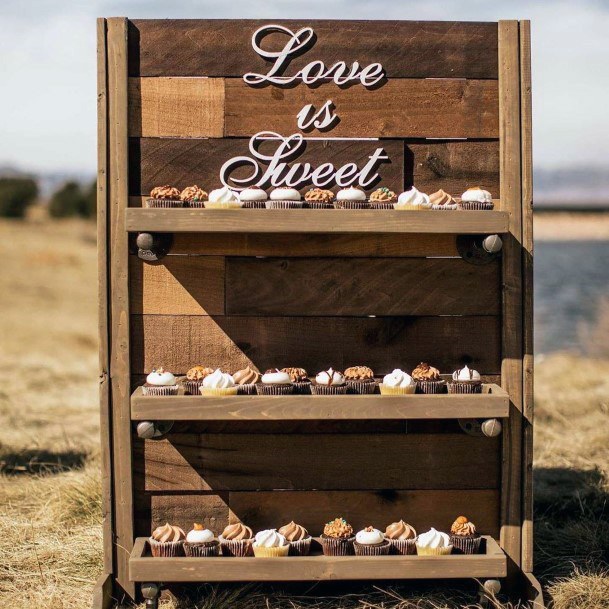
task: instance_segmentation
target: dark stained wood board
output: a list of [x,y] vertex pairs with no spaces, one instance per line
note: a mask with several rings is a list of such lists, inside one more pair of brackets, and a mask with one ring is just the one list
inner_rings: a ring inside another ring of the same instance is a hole
[[131,363],[133,374],[141,374],[161,365],[176,373],[184,373],[195,364],[199,363],[232,371],[253,364],[262,370],[278,366],[301,365],[314,374],[330,365],[340,369],[359,363],[369,364],[379,376],[387,373],[397,366],[410,370],[421,361],[429,361],[443,372],[451,372],[460,364],[469,362],[483,374],[497,374],[500,367],[500,318],[495,316],[385,317],[371,318],[325,317],[172,316],[156,315],[131,315],[132,335]]
[[[317,40],[311,50],[291,61],[288,74],[293,74],[312,60],[322,60],[327,66],[342,60],[349,65],[356,61],[363,65],[375,62],[381,62],[388,77],[475,78],[495,79],[498,75],[497,60],[497,23],[441,21],[407,21],[257,20],[136,20],[129,21],[129,75],[134,76],[240,76],[247,72],[266,71],[271,66],[251,48],[251,36],[260,26],[278,22],[294,31],[304,27],[313,27]],[[264,49],[279,50],[284,46],[287,36],[271,35],[263,43]]]

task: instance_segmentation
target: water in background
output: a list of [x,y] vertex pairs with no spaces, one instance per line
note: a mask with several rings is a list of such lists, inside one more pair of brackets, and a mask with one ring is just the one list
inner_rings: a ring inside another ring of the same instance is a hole
[[609,354],[609,336],[599,336],[603,323],[603,316],[609,315],[609,241],[537,241],[535,245],[535,266],[534,270],[535,284],[535,350],[537,354],[566,350],[595,354],[590,341],[591,337],[596,339],[596,347],[605,342]]

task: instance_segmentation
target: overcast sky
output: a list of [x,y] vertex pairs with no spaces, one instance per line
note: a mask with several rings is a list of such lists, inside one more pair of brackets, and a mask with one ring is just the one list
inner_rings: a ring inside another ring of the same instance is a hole
[[605,0],[533,0],[461,0],[450,3],[433,0],[309,0],[305,2],[234,0],[224,3],[212,0],[0,0],[0,84],[0,164],[11,164],[27,170],[94,172],[96,162],[96,97],[95,18],[99,16],[122,16],[146,18],[311,18],[469,20],[532,19],[534,151],[536,167],[570,167],[586,164],[609,167],[609,34],[609,2]]

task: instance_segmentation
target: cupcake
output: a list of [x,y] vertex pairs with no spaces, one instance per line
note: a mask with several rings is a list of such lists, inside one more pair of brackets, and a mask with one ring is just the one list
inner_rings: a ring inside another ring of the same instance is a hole
[[460,208],[464,210],[492,210],[494,206],[490,192],[477,186],[475,187],[469,188],[461,195]]
[[264,209],[266,206],[266,202],[268,198],[267,193],[262,189],[258,187],[247,187],[239,193],[238,197],[244,208],[249,208]]
[[182,385],[184,386],[186,395],[199,395],[201,386],[204,378],[208,376],[214,372],[213,368],[204,367],[204,366],[197,365],[188,370],[186,374],[186,378],[182,380]]
[[316,188],[312,188],[304,196],[306,207],[313,209],[329,209],[333,208],[334,194],[331,190]]
[[254,556],[259,557],[287,557],[291,546],[284,536],[274,529],[259,531],[256,535],[252,545]]
[[397,201],[394,205],[394,209],[399,210],[427,210],[431,209],[430,197],[426,194],[419,191],[413,186],[411,189],[400,194]]
[[204,396],[226,396],[237,395],[238,391],[233,377],[229,374],[223,372],[219,369],[216,369],[213,373],[205,377],[202,382],[200,389],[200,393]]
[[429,531],[418,536],[416,540],[417,555],[447,555],[451,553],[453,547],[450,542],[449,536],[445,533],[438,531],[432,527]]
[[184,551],[183,545],[186,536],[183,530],[179,527],[167,523],[155,529],[148,541],[150,546],[153,557],[167,557],[184,556]]
[[445,382],[440,376],[439,370],[422,361],[411,373],[412,378],[416,381],[418,392],[426,394],[435,394],[440,393],[444,390]]
[[325,525],[323,533],[321,537],[321,542],[324,555],[331,556],[346,556],[354,554],[354,542],[355,540],[353,528],[344,518],[336,518]]
[[374,191],[370,196],[369,200],[371,208],[376,209],[393,209],[398,199],[397,194],[386,187],[381,187]]
[[308,377],[307,371],[303,368],[295,367],[285,367],[280,370],[288,374],[294,387],[294,393],[299,394],[311,394],[311,382]]
[[347,187],[349,188],[344,188],[338,191],[336,195],[336,199],[334,203],[334,207],[340,209],[366,209],[370,207],[369,203],[367,201],[365,192],[356,187]]
[[293,188],[285,187],[280,187],[273,190],[270,195],[270,200],[265,203],[267,209],[283,209],[302,208],[303,204],[299,191]]
[[229,524],[218,538],[223,556],[244,557],[253,555],[252,545],[253,541],[253,532],[251,528],[246,526],[241,523]]
[[209,197],[205,204],[205,208],[210,209],[240,209],[244,204],[238,199],[237,194],[226,186],[221,188],[213,190],[209,193]]
[[285,525],[278,530],[279,534],[283,535],[290,545],[289,554],[293,556],[305,556],[309,555],[312,539],[307,530],[293,521],[292,520],[289,524]]
[[458,209],[458,205],[451,195],[441,189],[428,196],[433,210],[454,210]]
[[344,375],[349,393],[362,394],[373,394],[376,388],[376,382],[374,378],[374,373],[372,369],[366,366],[353,366],[348,368],[344,371]]
[[448,383],[448,393],[455,394],[467,394],[482,393],[482,384],[481,377],[478,371],[468,368],[468,366],[464,366],[463,368],[453,372],[452,379]]
[[468,554],[478,554],[481,543],[481,536],[477,534],[475,525],[469,521],[467,517],[463,516],[459,516],[451,526],[450,542],[457,553]]
[[259,372],[249,366],[245,367],[247,368],[238,371],[233,374],[233,379],[237,386],[238,394],[243,395],[252,395],[256,394],[256,385],[260,380],[261,376]]
[[408,374],[400,369],[395,369],[389,374],[384,376],[382,382],[379,386],[382,395],[406,395],[415,393],[417,385],[414,379]]
[[260,380],[256,385],[256,390],[259,395],[285,395],[292,394],[294,390],[289,374],[278,369],[268,369],[262,376]]
[[185,188],[180,194],[180,198],[186,206],[193,208],[203,208],[208,198],[208,193],[196,185],[194,185]]
[[342,373],[331,368],[330,368],[317,374],[315,381],[311,386],[311,390],[314,395],[344,395],[347,391],[347,387],[345,379]]
[[177,395],[179,388],[179,386],[175,377],[171,372],[165,371],[161,366],[157,369],[155,369],[147,376],[146,381],[142,388],[143,395],[148,396],[160,396]]
[[187,557],[210,557],[219,556],[219,541],[215,537],[214,533],[200,524],[195,523],[192,530],[186,535],[186,539],[184,543],[184,550]]
[[391,547],[390,541],[386,540],[381,531],[371,526],[367,526],[362,530],[357,533],[354,543],[354,551],[357,556],[377,556],[389,554]]
[[416,540],[417,534],[415,529],[410,525],[401,520],[387,526],[385,533],[385,537],[389,542],[391,546],[391,553],[402,555],[412,555],[416,554]]
[[183,202],[180,197],[180,191],[176,188],[166,185],[164,186],[159,186],[152,189],[150,193],[150,197],[146,200],[146,207],[151,208],[179,208],[183,207]]

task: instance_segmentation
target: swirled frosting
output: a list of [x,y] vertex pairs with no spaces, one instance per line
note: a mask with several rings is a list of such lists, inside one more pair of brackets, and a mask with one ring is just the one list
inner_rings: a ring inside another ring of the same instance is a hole
[[151,536],[155,541],[163,543],[170,542],[176,542],[184,540],[186,536],[184,532],[180,527],[171,525],[168,523],[155,529]]
[[157,369],[153,369],[153,371],[147,376],[146,381],[147,384],[157,386],[171,386],[176,384],[176,380],[174,375],[170,372],[166,371],[161,367]]
[[298,190],[288,187],[280,187],[273,190],[270,195],[270,199],[274,201],[301,201],[301,196]]
[[480,381],[481,377],[478,371],[471,369],[470,370],[467,365],[461,369],[454,371],[452,375],[453,380],[458,381]]
[[241,191],[238,196],[240,201],[244,202],[255,201],[267,201],[268,197],[267,193],[263,189],[256,187],[248,187]]
[[337,518],[327,523],[324,527],[323,534],[328,537],[337,538],[351,538],[354,532],[352,526],[343,518]]
[[413,186],[410,190],[401,193],[398,198],[397,205],[408,205],[416,207],[429,208],[431,207],[430,197],[426,194],[421,192]]
[[153,188],[150,193],[150,198],[155,199],[180,200],[180,191],[176,188],[172,187],[168,185],[164,185]]
[[249,365],[245,368],[234,373],[233,378],[237,385],[242,385],[251,384],[259,382],[261,377],[260,373],[253,369]]
[[261,382],[264,384],[287,384],[291,383],[291,380],[289,374],[285,372],[278,369],[269,369],[262,375]]
[[198,365],[188,370],[186,374],[186,379],[194,381],[200,381],[214,372],[215,369]]
[[206,388],[218,389],[222,389],[234,387],[235,383],[233,377],[229,374],[223,372],[219,369],[216,369],[213,373],[205,377],[203,380],[202,386]]
[[299,541],[308,538],[309,534],[307,530],[302,526],[297,524],[293,521],[289,522],[291,523],[285,525],[277,531],[286,538],[290,542]]
[[426,380],[440,380],[440,371],[426,363],[422,362],[412,371],[412,378],[423,381]]
[[186,541],[190,543],[205,543],[214,541],[215,536],[213,532],[202,525],[195,523],[192,530],[186,535]]
[[285,537],[276,530],[274,529],[259,531],[255,537],[253,546],[267,548],[280,547],[284,546],[288,543]]
[[474,524],[469,521],[467,517],[463,516],[459,516],[451,526],[451,534],[459,536],[474,536],[476,533],[476,528]]
[[285,367],[280,370],[288,374],[292,382],[303,382],[308,380],[307,372],[304,368],[294,367]]
[[209,203],[229,203],[238,202],[237,194],[226,186],[223,187],[218,189],[212,190],[209,194]]
[[456,205],[456,203],[452,196],[444,191],[445,190],[441,189],[429,195],[430,202],[432,205],[445,206]]
[[463,193],[461,197],[461,201],[466,202],[475,202],[488,203],[492,202],[492,197],[490,192],[486,190],[482,189],[478,186],[469,188]]
[[330,190],[318,188],[312,188],[306,193],[304,197],[305,201],[316,202],[329,203],[333,201],[334,197],[334,193]]
[[379,530],[371,526],[367,526],[356,534],[356,542],[363,545],[376,545],[384,542],[384,538],[383,533]]
[[412,377],[408,374],[400,369],[394,369],[391,373],[383,377],[383,385],[388,386],[386,387],[403,388],[413,386],[415,383]]
[[317,384],[322,385],[345,385],[345,378],[340,372],[333,369],[332,367],[327,370],[322,371],[316,375],[315,380]]
[[392,540],[404,540],[415,539],[417,535],[416,530],[410,525],[401,520],[388,525],[385,531],[385,537]]
[[344,376],[346,380],[374,380],[374,373],[372,369],[366,366],[353,366],[348,368],[344,372]]
[[442,548],[451,546],[449,536],[445,533],[441,532],[432,527],[429,531],[418,536],[417,541],[417,545],[426,548]]
[[386,187],[381,187],[374,191],[370,196],[370,202],[397,202],[397,196],[395,192]]
[[185,188],[180,194],[180,200],[187,202],[206,201],[208,197],[208,193],[196,185],[194,185]]
[[226,540],[233,541],[250,540],[253,536],[253,532],[251,528],[241,523],[235,523],[227,526],[222,533],[221,537]]
[[340,201],[366,201],[366,193],[360,189],[356,187],[347,187],[349,188],[344,188],[338,191],[336,195],[336,199]]

